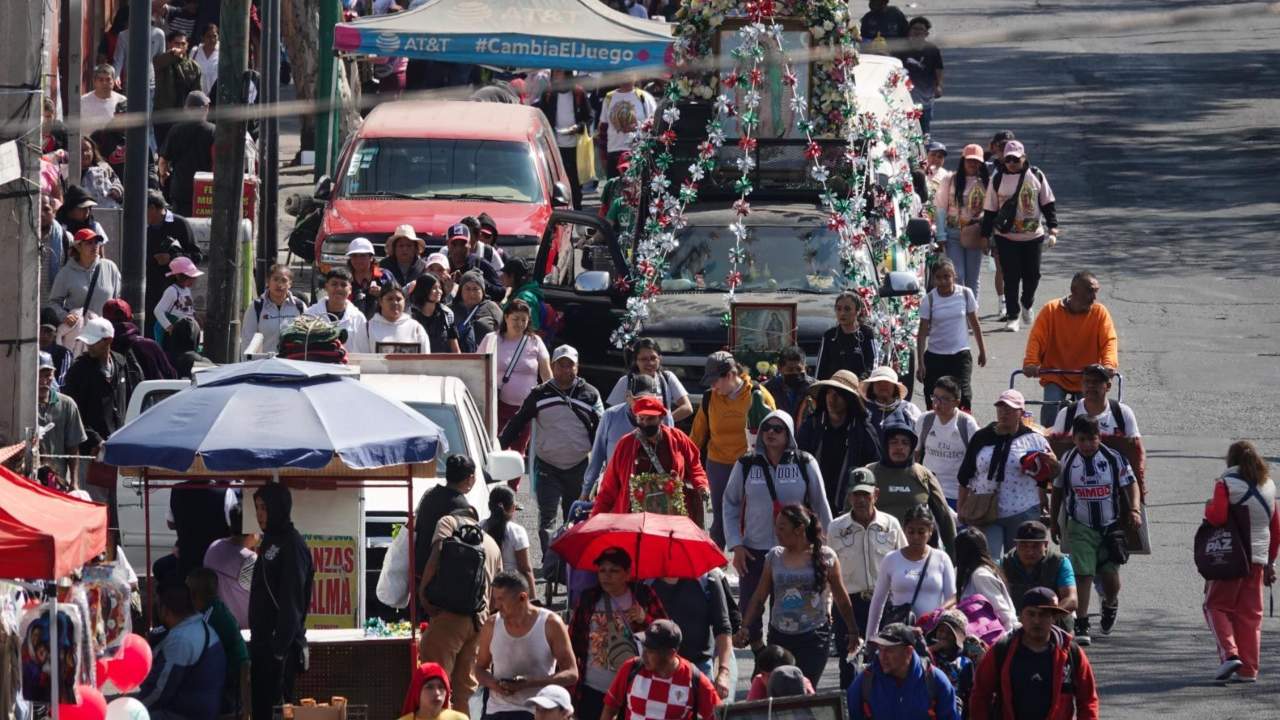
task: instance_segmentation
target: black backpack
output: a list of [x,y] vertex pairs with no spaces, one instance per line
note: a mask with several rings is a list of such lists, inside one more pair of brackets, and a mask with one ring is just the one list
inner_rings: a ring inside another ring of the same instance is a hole
[[438,572],[426,588],[427,601],[432,605],[446,611],[464,615],[474,615],[486,610],[488,590],[485,575],[486,553],[483,545],[484,533],[479,524],[458,518],[462,521],[452,534],[444,539],[440,548],[439,568],[448,568],[448,574]]
[[[1108,403],[1109,409],[1115,424],[1115,428],[1117,433],[1122,436],[1127,436],[1127,429],[1120,403],[1114,399],[1108,398]],[[1067,433],[1071,433],[1072,422],[1077,414],[1078,403],[1072,403],[1067,406],[1064,421],[1064,429]]]

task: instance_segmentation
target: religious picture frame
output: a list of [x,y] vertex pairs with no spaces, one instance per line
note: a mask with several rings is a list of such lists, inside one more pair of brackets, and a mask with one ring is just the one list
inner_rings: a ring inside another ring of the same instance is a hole
[[[783,82],[783,67],[780,61],[779,52],[772,36],[767,34],[761,39],[765,57],[761,65],[763,74],[759,109],[760,123],[755,134],[757,140],[775,140],[779,139],[802,140],[806,137],[798,130],[796,123],[799,117],[792,107],[792,92]],[[813,46],[813,39],[806,22],[795,18],[779,18],[783,50],[789,53],[808,52]],[[741,45],[740,28],[750,23],[746,17],[731,17],[725,19],[714,38],[716,57],[724,58]],[[803,99],[807,106],[812,96],[812,64],[807,60],[790,62]],[[740,137],[739,118],[735,115],[723,119],[722,123],[726,138]],[[735,106],[740,109],[745,106],[745,90],[739,87],[734,94]],[[721,70],[721,77],[730,72],[731,68]]]
[[760,352],[777,352],[797,343],[798,310],[795,302],[783,303],[734,302],[730,308],[729,344],[731,348]]

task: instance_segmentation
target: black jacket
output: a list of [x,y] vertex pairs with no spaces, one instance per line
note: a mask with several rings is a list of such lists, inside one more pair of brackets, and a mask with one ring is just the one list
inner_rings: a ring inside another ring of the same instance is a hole
[[380,268],[392,278],[399,287],[405,287],[427,272],[427,266],[425,261],[422,257],[415,258],[413,263],[406,272],[402,272],[394,256],[385,257],[379,264]]
[[[573,121],[584,129],[590,126],[591,108],[586,93],[582,88],[575,86],[572,91],[573,97]],[[544,93],[534,105],[545,115],[553,128],[557,128],[557,94],[549,91]]]
[[287,488],[279,484],[263,486],[255,495],[263,500],[268,512],[268,522],[259,549],[250,591],[249,618],[252,645],[269,650],[276,659],[284,659],[287,654],[305,643],[305,622],[309,607],[314,576],[314,566],[309,548],[291,521],[291,497]]
[[[837,477],[830,477],[824,472],[824,485],[833,518],[845,510],[844,506],[848,492],[848,476],[850,470],[881,460],[881,449],[876,433],[865,417],[855,416],[851,407],[845,442],[844,460]],[[823,441],[828,427],[827,414],[824,408],[813,413],[801,424],[796,434],[796,441],[799,448],[812,455],[822,465]]]
[[423,495],[414,514],[414,579],[413,592],[417,592],[418,585],[432,551],[432,539],[440,519],[457,511],[472,509],[465,495],[446,485],[441,485],[432,488]]
[[192,231],[187,218],[167,211],[164,220],[154,225],[148,225],[146,230],[147,270],[147,280],[145,304],[145,314],[149,320],[153,320],[154,309],[164,291],[169,284],[167,264],[161,265],[155,261],[154,256],[158,254],[167,254],[172,258],[180,256],[188,257],[199,267],[205,259],[201,250],[194,240]]
[[823,333],[818,357],[816,376],[818,380],[828,379],[838,370],[845,369],[854,373],[861,380],[866,378],[874,368],[876,363],[876,355],[874,343],[874,331],[866,325],[861,325],[851,334],[843,334],[838,324]]
[[[499,440],[502,447],[509,447],[520,435],[528,423],[534,420],[542,410],[553,405],[561,409],[565,403],[546,403],[547,400],[562,397],[579,402],[569,404],[569,408],[580,422],[582,431],[586,432],[589,440],[594,439],[601,417],[594,409],[602,406],[599,391],[581,378],[576,378],[568,391],[561,391],[553,378],[534,387],[526,398],[517,412],[501,430]],[[579,428],[566,427],[564,432],[576,432]]]
[[99,441],[104,441],[124,424],[128,401],[133,389],[143,379],[140,368],[118,352],[110,351],[112,367],[110,378],[103,374],[100,363],[85,352],[72,363],[61,391],[77,403],[85,429],[92,431],[89,442],[93,442],[95,432]]

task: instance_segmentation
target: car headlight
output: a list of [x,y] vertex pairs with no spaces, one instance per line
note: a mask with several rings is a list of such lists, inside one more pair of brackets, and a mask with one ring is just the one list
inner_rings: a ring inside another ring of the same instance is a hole
[[652,338],[660,351],[665,354],[676,354],[683,353],[686,348],[685,342],[683,338],[661,337]]

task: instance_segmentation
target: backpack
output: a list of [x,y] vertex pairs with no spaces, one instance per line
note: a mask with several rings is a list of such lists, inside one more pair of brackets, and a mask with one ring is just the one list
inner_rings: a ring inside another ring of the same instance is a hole
[[[1119,401],[1114,399],[1108,398],[1108,404],[1115,426],[1117,433],[1122,436],[1126,436],[1126,425],[1121,407]],[[1070,434],[1072,423],[1077,414],[1078,403],[1071,403],[1066,409],[1066,414],[1064,420],[1064,431]]]
[[[762,470],[765,479],[766,487],[771,497],[774,516],[778,513],[782,506],[778,499],[772,471],[767,460],[757,453],[749,452],[737,460],[743,467],[742,475],[744,487],[743,495],[744,499],[744,510],[740,517],[740,532],[745,531],[745,487],[748,474],[753,466],[759,466]],[[803,504],[807,509],[810,504],[810,480],[808,472],[808,464],[814,458],[808,453],[799,449],[792,451],[792,463],[798,467],[804,486]]]
[[[700,678],[704,677],[704,673],[693,663],[687,661],[691,671],[690,700],[689,707],[691,720],[698,720],[698,689],[701,684]],[[635,679],[643,666],[643,661],[637,657],[630,665],[622,701],[625,704]]]
[[[291,295],[290,298],[294,307],[298,310],[299,316],[306,315],[307,308],[304,302],[295,296]],[[264,307],[264,299],[260,296],[254,300],[253,304],[256,317],[260,318]]]
[[732,632],[736,634],[742,625],[742,615],[739,605],[732,592],[726,575],[718,569],[714,569],[698,579],[709,605],[714,602],[712,581],[719,583],[726,602],[727,612]]
[[[924,673],[924,681],[929,700],[928,717],[932,719],[937,718],[937,704],[938,698],[937,679],[933,672],[934,666],[931,659],[924,657],[919,657]],[[863,671],[861,690],[862,716],[868,720],[872,720],[873,716],[870,703],[875,676],[873,668],[869,665]]]
[[[1007,634],[996,643],[991,649],[995,656],[994,658],[997,682],[992,698],[990,717],[1003,717],[1002,696],[1002,687],[1003,667],[1006,661],[1013,634],[1012,632]],[[1081,650],[1078,644],[1068,636],[1069,648],[1068,664],[1066,668],[1066,676],[1063,682],[1061,690],[1063,694],[1074,693],[1074,688],[1076,681],[1076,674],[1081,665]]]
[[[919,446],[916,452],[916,458],[917,462],[923,462],[924,454],[924,447],[928,436],[933,426],[936,416],[935,412],[929,412],[924,415],[922,419],[922,426],[918,442]],[[961,437],[963,444],[967,447],[970,439],[970,435],[965,423],[960,422],[960,413],[968,414],[961,410],[957,410],[957,429]]]
[[1251,485],[1238,502],[1230,504],[1226,523],[1222,526],[1215,526],[1207,520],[1202,521],[1193,538],[1193,555],[1197,570],[1204,579],[1217,581],[1237,579],[1246,576],[1250,571],[1252,554],[1251,541],[1251,521],[1246,505],[1251,497],[1256,498],[1266,511],[1268,518],[1272,514],[1256,487]]
[[488,589],[485,574],[486,553],[483,544],[484,532],[478,524],[466,519],[441,543],[439,566],[449,570],[447,575],[438,572],[426,589],[427,600],[430,604],[450,612],[465,615],[474,615],[486,610]]
[[[995,232],[1009,232],[1016,217],[1018,199],[1028,171],[1034,174],[1043,188],[1045,181],[1044,175],[1038,167],[1028,165],[1028,168],[1019,174],[1018,182],[1013,193],[1000,207],[997,211],[995,227]],[[991,180],[993,192],[998,193],[1004,174],[1003,170],[997,168],[993,174]]]

